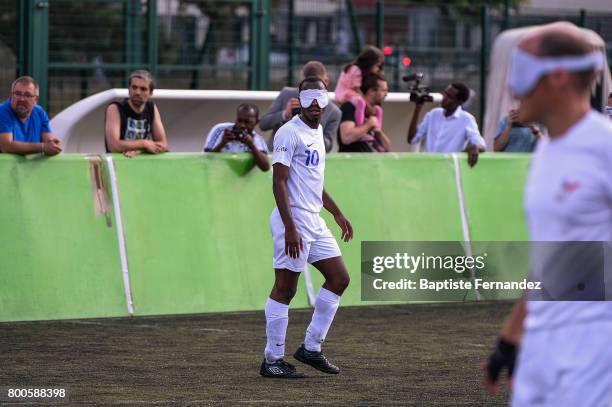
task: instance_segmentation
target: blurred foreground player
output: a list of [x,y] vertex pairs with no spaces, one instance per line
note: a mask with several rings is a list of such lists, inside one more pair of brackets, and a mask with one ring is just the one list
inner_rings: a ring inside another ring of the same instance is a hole
[[[553,242],[560,247],[570,248],[584,243],[594,242],[604,248],[612,241],[612,127],[604,116],[590,109],[589,98],[596,72],[603,67],[602,54],[594,50],[580,29],[568,23],[559,23],[541,29],[521,41],[513,53],[508,85],[521,102],[520,122],[541,122],[548,129],[550,138],[539,143],[533,158],[526,187],[525,206],[532,248],[543,242]],[[515,306],[504,324],[495,351],[484,365],[485,384],[489,391],[496,392],[496,384],[500,370],[508,368],[511,378],[517,353],[517,368],[512,383],[512,406],[612,406],[612,302],[606,301],[604,280],[610,276],[602,275],[597,284],[604,294],[601,298],[589,297],[589,301],[534,301],[529,293]],[[559,271],[584,253],[577,251],[556,267],[542,267],[534,280],[550,272],[553,284],[567,284],[570,275],[558,276]],[[578,274],[587,266],[583,263],[570,269]],[[532,273],[538,272],[533,263],[542,259],[532,255]]]
[[275,270],[275,283],[265,307],[267,342],[260,371],[261,376],[276,378],[301,378],[305,376],[284,360],[286,334],[289,304],[296,292],[300,273],[311,264],[321,272],[326,280],[316,298],[312,320],[306,331],[304,342],[294,354],[294,358],[323,372],[331,374],[339,374],[339,368],[329,362],[321,351],[321,346],[331,325],[339,304],[340,297],[350,282],[337,242],[319,214],[322,206],[331,213],[342,231],[342,239],[347,243],[353,236],[353,228],[324,188],[325,146],[320,118],[329,101],[325,84],[319,77],[306,77],[298,87],[301,112],[280,128],[275,136],[273,155],[273,191],[277,206],[270,217],[270,224],[274,247],[273,266]]

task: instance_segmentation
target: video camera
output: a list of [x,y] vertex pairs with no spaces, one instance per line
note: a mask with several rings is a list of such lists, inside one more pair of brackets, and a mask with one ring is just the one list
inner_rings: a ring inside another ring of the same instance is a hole
[[402,79],[405,82],[411,82],[411,85],[409,89],[410,93],[410,101],[418,104],[422,104],[426,102],[433,102],[433,97],[430,93],[430,90],[427,86],[419,84],[425,75],[421,71],[413,74],[403,76]]

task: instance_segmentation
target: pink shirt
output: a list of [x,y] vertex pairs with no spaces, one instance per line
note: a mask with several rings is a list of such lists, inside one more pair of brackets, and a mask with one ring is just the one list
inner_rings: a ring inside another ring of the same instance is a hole
[[350,100],[355,96],[360,96],[353,88],[360,88],[362,83],[362,73],[357,65],[351,65],[347,72],[342,71],[338,80],[335,90],[335,100],[339,103],[343,103]]

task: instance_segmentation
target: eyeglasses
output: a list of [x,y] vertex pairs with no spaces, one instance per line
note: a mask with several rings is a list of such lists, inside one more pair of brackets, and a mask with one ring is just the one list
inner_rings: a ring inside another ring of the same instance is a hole
[[17,98],[21,98],[29,100],[31,100],[37,96],[29,93],[24,93],[17,91],[16,91],[12,93],[13,97]]

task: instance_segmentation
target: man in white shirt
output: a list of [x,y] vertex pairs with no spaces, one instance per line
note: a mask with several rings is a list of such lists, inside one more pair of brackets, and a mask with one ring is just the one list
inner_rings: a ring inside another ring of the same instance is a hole
[[343,241],[348,242],[353,236],[352,227],[324,188],[325,146],[320,118],[329,101],[325,84],[319,77],[306,77],[298,87],[301,112],[280,128],[274,138],[273,165],[273,192],[277,206],[269,217],[274,246],[273,266],[275,270],[275,282],[265,307],[267,341],[260,373],[263,377],[280,378],[301,378],[305,376],[284,360],[285,341],[289,304],[296,292],[299,276],[310,263],[323,274],[325,281],[316,298],[312,320],[306,332],[304,342],[294,354],[294,358],[323,372],[331,374],[339,374],[339,368],[329,362],[321,351],[321,346],[331,325],[339,304],[340,297],[348,285],[349,277],[336,241],[319,213],[323,207],[330,212],[341,229]]
[[426,115],[417,129],[417,122],[424,103],[418,101],[408,129],[407,140],[408,144],[418,144],[424,139],[426,152],[435,153],[448,153],[466,151],[468,155],[468,161],[471,167],[476,164],[479,152],[485,151],[486,145],[478,129],[477,123],[472,115],[462,109],[461,105],[469,99],[470,91],[464,83],[456,82],[449,85],[444,92],[441,107],[432,109]]
[[267,155],[268,152],[266,143],[262,136],[255,132],[254,130],[259,121],[259,111],[256,105],[248,104],[243,104],[238,107],[236,114],[237,114],[235,123],[228,122],[215,125],[209,133],[204,144],[203,152],[226,152],[237,153],[248,152],[253,154],[257,166],[263,171],[268,171],[270,168]]
[[[542,282],[542,292],[528,292],[514,307],[503,326],[495,349],[488,361],[483,364],[486,388],[495,393],[499,372],[507,367],[512,381],[512,406],[612,406],[612,303],[605,285],[610,283],[609,245],[612,240],[612,126],[602,115],[590,109],[590,93],[597,71],[603,68],[602,52],[595,51],[582,31],[568,22],[543,28],[523,39],[513,53],[508,85],[521,102],[520,122],[541,122],[548,130],[550,136],[536,147],[526,187],[525,208],[532,244],[531,279]],[[595,270],[597,278],[584,272],[590,269]],[[517,372],[512,378],[517,353]]]

